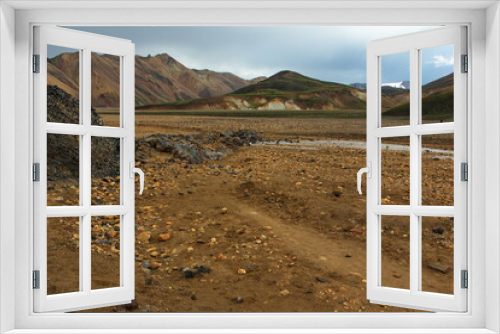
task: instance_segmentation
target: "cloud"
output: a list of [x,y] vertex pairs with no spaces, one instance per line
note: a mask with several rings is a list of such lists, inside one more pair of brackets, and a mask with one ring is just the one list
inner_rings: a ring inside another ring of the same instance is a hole
[[[223,72],[230,72],[247,79],[262,75],[269,76],[281,70],[292,70],[317,79],[345,83],[366,82],[366,46],[372,40],[425,30],[432,27],[392,26],[236,26],[172,26],[94,27],[67,27],[69,28],[131,40],[135,45],[137,54],[145,56],[149,54],[167,53],[189,68],[213,70]],[[387,75],[388,82],[401,81],[401,69],[397,68],[397,61]]]
[[438,68],[448,66],[453,66],[454,64],[454,60],[452,56],[448,57],[441,55],[435,55],[433,56],[432,56],[430,61],[428,61],[428,63],[434,65],[434,67]]

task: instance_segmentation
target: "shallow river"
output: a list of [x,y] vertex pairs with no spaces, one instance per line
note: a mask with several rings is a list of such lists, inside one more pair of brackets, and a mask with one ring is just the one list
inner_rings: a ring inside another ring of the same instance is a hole
[[[266,141],[255,144],[255,145],[278,146],[285,148],[290,148],[312,150],[317,150],[322,148],[336,146],[334,147],[339,147],[359,149],[366,149],[366,142],[338,140],[300,140],[296,142],[292,142],[284,140],[279,140],[277,141]],[[406,145],[390,144],[383,144],[381,149],[403,151],[409,151],[410,147]],[[434,149],[423,147],[422,152],[435,153],[441,155],[453,155],[453,151],[449,150]]]

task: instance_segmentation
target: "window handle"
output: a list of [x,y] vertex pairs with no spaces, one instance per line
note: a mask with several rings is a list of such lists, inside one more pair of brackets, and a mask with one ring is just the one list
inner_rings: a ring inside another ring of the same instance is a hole
[[130,173],[130,178],[133,179],[134,179],[135,175],[135,173],[138,173],[140,177],[140,190],[139,194],[142,195],[144,188],[144,173],[141,169],[134,167],[134,162],[130,162],[130,169],[129,167]]
[[364,168],[361,168],[357,173],[357,187],[359,194],[362,194],[361,185],[362,174],[365,173],[367,173],[367,178],[371,178],[371,162],[368,162],[368,166]]

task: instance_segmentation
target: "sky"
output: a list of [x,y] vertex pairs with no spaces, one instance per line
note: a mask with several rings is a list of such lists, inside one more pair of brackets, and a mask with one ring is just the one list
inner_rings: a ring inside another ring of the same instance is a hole
[[[136,47],[136,54],[143,56],[167,53],[187,67],[197,69],[207,69],[220,72],[230,72],[246,79],[250,79],[259,76],[270,76],[282,70],[291,70],[316,79],[343,83],[366,82],[366,45],[372,40],[430,29],[435,27],[403,27],[303,26],[201,26],[125,27],[67,27],[73,29],[132,40]],[[422,55],[422,79],[424,84],[453,72],[453,46],[433,48]],[[409,80],[409,54],[387,55],[387,61],[382,60],[382,82],[386,83]],[[48,57],[52,57],[64,51],[53,47]]]

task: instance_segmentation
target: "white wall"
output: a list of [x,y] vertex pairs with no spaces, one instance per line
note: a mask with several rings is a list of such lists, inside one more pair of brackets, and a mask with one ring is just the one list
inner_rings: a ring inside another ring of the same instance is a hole
[[[0,255],[0,273],[3,273],[0,277],[0,333],[14,328],[14,303],[15,299],[14,290],[15,283],[14,278],[14,227],[15,211],[14,194],[15,188],[14,167],[15,155],[14,144],[15,112],[14,103],[15,89],[13,80],[15,76],[15,11],[8,5],[0,2],[0,122]],[[7,258],[2,254],[11,254]]]
[[[486,239],[486,254],[500,254],[500,246],[498,242],[500,233],[500,173],[499,175],[500,153],[498,149],[500,142],[500,96],[498,93],[500,90],[499,82],[500,72],[500,7],[498,3],[488,7],[486,15],[486,68],[488,73],[493,74],[486,76],[487,97],[486,95],[486,133],[489,140],[486,144],[486,161],[485,172],[488,177],[488,181],[486,185],[486,216],[491,224],[487,224]],[[486,301],[489,306],[486,310],[486,324],[487,328],[496,332],[500,332],[500,307],[499,303],[500,297],[500,287],[498,279],[500,276],[500,269],[499,256],[494,266],[486,266]]]
[[[97,327],[97,323],[88,320],[88,316],[61,319],[56,325],[53,317],[28,318],[32,290],[28,289],[32,267],[28,258],[31,233],[30,200],[28,196],[31,184],[30,177],[30,107],[28,98],[30,89],[29,72],[30,58],[30,22],[50,24],[54,22],[123,24],[133,25],[156,24],[199,24],[203,22],[210,24],[242,24],[255,22],[265,24],[344,24],[390,22],[397,25],[415,21],[452,24],[473,22],[472,39],[474,43],[472,58],[472,77],[474,94],[472,124],[469,129],[474,137],[474,142],[471,174],[475,185],[471,196],[473,203],[472,220],[475,224],[470,231],[475,237],[474,256],[483,260],[471,262],[471,279],[481,283],[470,295],[475,316],[472,324],[468,318],[444,315],[440,318],[426,318],[423,327],[435,327],[439,325],[484,327],[485,281],[488,285],[487,301],[495,306],[488,309],[488,326],[493,329],[499,328],[499,285],[500,261],[488,268],[488,275],[484,275],[484,235],[488,235],[489,241],[486,246],[498,255],[499,246],[493,242],[498,242],[500,230],[500,178],[498,168],[500,161],[499,108],[500,104],[499,89],[499,31],[500,27],[498,9],[496,5],[488,10],[487,27],[483,10],[411,10],[363,10],[359,11],[339,10],[259,10],[251,9],[243,11],[217,10],[160,10],[156,11],[134,10],[67,10],[17,11],[16,20],[16,131],[16,212],[16,220],[2,209],[9,210],[14,186],[10,177],[11,167],[0,169],[0,196],[8,194],[1,199],[0,254],[12,255],[13,226],[16,227],[17,252],[16,271],[17,296],[16,303],[16,326],[54,328],[68,328],[76,325]],[[14,84],[11,80],[3,85],[0,78],[0,116],[0,162],[4,156],[13,159],[12,144],[3,140],[5,134],[13,130],[8,125],[14,114],[10,100],[12,96]],[[200,328],[218,328],[222,325],[235,328],[240,326],[257,327],[267,326],[260,318],[235,315],[207,317],[189,315],[192,326]],[[397,323],[388,323],[386,317],[366,315],[361,322],[347,315],[337,317],[334,325],[330,316],[313,318],[316,326],[326,328],[331,326],[348,327],[354,324],[359,328],[380,327],[402,327]],[[2,326],[12,326],[13,293],[11,284],[13,277],[9,276],[0,282],[1,303],[0,307]],[[276,316],[275,326],[280,329],[284,324],[301,328],[305,326],[303,316]],[[128,315],[117,315],[115,321],[105,323],[109,328],[117,325],[132,328],[141,319]],[[1,273],[14,273],[14,264],[9,255],[0,264]],[[182,327],[187,319],[180,315],[171,315],[168,324],[172,327]],[[162,318],[143,317],[149,326],[160,328],[166,326]],[[484,65],[484,28],[491,34],[488,38],[488,69]],[[12,71],[13,59],[1,58],[1,70]],[[497,148],[487,152],[488,171],[493,173],[486,183],[485,171],[486,145]],[[494,195],[488,199],[488,220],[485,215],[485,189]],[[2,31],[0,38],[2,52],[7,52],[4,46],[12,47],[12,41],[5,42]],[[486,126],[494,139],[486,143],[484,134]],[[489,90],[485,88],[484,77],[488,77]],[[4,214],[8,219],[10,228],[5,226]],[[485,234],[485,221],[491,225]],[[402,315],[400,323],[409,320]],[[6,21],[2,13],[0,20]],[[12,72],[8,77],[15,78]]]

